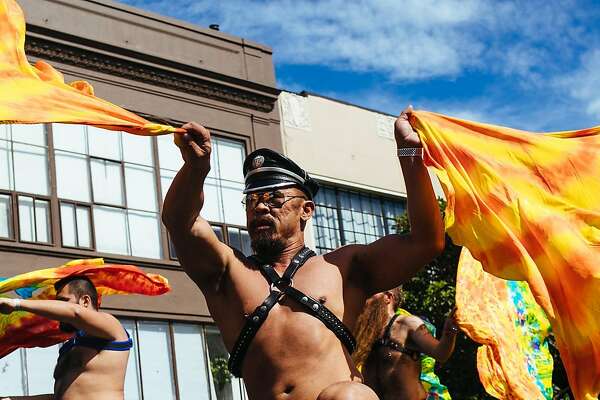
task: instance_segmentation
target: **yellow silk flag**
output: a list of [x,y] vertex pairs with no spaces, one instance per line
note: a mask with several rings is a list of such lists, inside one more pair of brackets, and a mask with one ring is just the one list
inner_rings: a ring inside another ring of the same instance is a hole
[[421,137],[425,151],[425,163],[436,172],[447,198],[446,228],[454,243],[467,247],[486,271],[504,279],[527,281],[533,295],[549,317],[575,399],[596,400],[600,390],[600,127],[577,131],[541,134],[467,121],[427,112],[420,111],[413,114],[411,122]]
[[140,135],[158,135],[176,132],[183,133],[184,130],[166,125],[151,123],[135,114],[94,96],[93,89],[87,82],[79,81],[66,84],[61,73],[45,62],[39,61],[33,66],[29,64],[24,51],[25,37],[25,19],[22,11],[14,0],[0,0],[0,123],[67,123],[93,125],[106,129],[123,131]]
[[467,249],[463,248],[458,266],[456,285],[457,320],[462,330],[474,341],[481,344],[477,351],[477,367],[480,380],[488,393],[498,399],[531,400],[549,400],[553,398],[552,382],[553,360],[547,341],[551,326],[541,307],[536,303],[526,282],[504,280],[484,271],[480,263],[474,260]]

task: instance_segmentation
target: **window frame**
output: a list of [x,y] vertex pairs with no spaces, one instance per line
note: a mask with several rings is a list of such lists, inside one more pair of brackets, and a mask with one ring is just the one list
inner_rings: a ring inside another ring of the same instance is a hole
[[[17,229],[14,233],[15,238],[18,238],[16,242],[47,247],[54,247],[55,243],[55,236],[53,230],[53,226],[52,197],[21,192],[14,192],[16,200],[16,215],[13,216]],[[19,210],[19,197],[25,197],[33,199],[34,219],[33,221],[35,241],[29,241],[21,239],[21,231],[20,227],[21,217]],[[48,234],[50,238],[49,242],[43,242],[37,241],[37,217],[35,209],[37,200],[48,202],[49,221],[48,222],[49,230]]]
[[[100,257],[112,260],[121,260],[139,265],[158,266],[167,269],[181,270],[181,267],[176,257],[172,257],[169,235],[160,217],[163,209],[163,200],[158,149],[158,143],[156,137],[151,137],[151,154],[154,162],[149,167],[153,170],[157,207],[159,243],[161,247],[161,258],[151,258],[125,254],[101,252],[97,250],[97,239],[95,231],[94,210],[95,205],[121,209],[127,214],[129,210],[147,212],[146,210],[131,209],[127,208],[127,189],[125,179],[125,167],[128,162],[124,158],[124,153],[119,161],[121,177],[123,184],[124,206],[94,202],[93,185],[91,171],[91,158],[115,162],[116,160],[90,155],[89,144],[86,149],[86,162],[89,179],[90,202],[74,200],[59,197],[57,191],[57,175],[55,150],[76,154],[83,155],[69,150],[55,149],[53,131],[54,123],[45,123],[44,127],[46,135],[46,148],[47,153],[49,194],[45,195],[34,194],[5,189],[0,190],[0,194],[9,195],[11,203],[11,220],[12,238],[0,238],[0,249],[4,248],[17,250],[26,249],[44,254],[49,254],[75,258],[95,258]],[[49,202],[49,209],[50,243],[21,241],[19,227],[18,195],[31,197]],[[63,244],[62,234],[61,203],[66,203],[76,206],[88,208],[90,213],[91,248],[67,246]],[[209,127],[213,137],[236,141],[240,144],[245,156],[253,147],[253,141],[251,137],[232,133]],[[225,244],[229,245],[229,233],[226,227],[247,230],[246,226],[230,224],[214,221],[207,221],[212,225],[222,226]],[[175,125],[179,121],[169,121]],[[144,165],[133,162],[132,165]],[[11,150],[10,157],[14,157]]]

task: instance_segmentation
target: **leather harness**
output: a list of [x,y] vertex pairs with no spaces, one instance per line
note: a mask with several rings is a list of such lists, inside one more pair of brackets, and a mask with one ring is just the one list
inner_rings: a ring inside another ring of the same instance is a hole
[[237,377],[241,377],[243,361],[252,340],[266,319],[272,307],[287,295],[295,300],[304,307],[305,311],[312,315],[324,323],[326,327],[332,331],[344,345],[350,354],[354,351],[356,344],[354,337],[348,328],[323,304],[293,287],[293,277],[298,270],[310,258],[316,255],[310,248],[304,247],[294,256],[283,275],[279,275],[271,265],[259,263],[256,257],[250,256],[252,260],[257,262],[264,277],[270,284],[270,293],[266,298],[251,314],[246,317],[246,322],[240,333],[231,353],[228,364],[230,372]]
[[375,342],[373,347],[386,347],[392,350],[400,352],[405,354],[413,360],[416,361],[420,358],[421,354],[419,351],[412,349],[402,345],[393,339],[391,337],[391,330],[395,321],[400,315],[396,314],[390,319],[385,329],[383,336]]

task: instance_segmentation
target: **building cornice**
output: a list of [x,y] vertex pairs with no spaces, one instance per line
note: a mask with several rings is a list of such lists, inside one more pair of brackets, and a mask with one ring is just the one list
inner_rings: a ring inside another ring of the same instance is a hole
[[267,88],[268,92],[261,94],[253,91],[218,83],[213,81],[175,72],[109,55],[102,53],[71,46],[35,36],[28,35],[26,38],[25,49],[27,55],[78,67],[123,78],[134,81],[146,83],[169,89],[215,100],[251,109],[265,113],[272,112],[280,90],[273,88]]

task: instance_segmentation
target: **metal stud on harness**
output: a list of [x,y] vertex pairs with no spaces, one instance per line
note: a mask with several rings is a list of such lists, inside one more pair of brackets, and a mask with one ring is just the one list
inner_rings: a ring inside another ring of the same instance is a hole
[[252,340],[266,319],[272,307],[286,295],[292,298],[305,307],[305,311],[321,321],[337,336],[347,349],[349,353],[353,352],[356,345],[354,337],[348,328],[326,307],[318,301],[298,290],[293,287],[293,277],[300,267],[311,257],[316,255],[310,248],[304,247],[295,255],[282,276],[278,274],[271,265],[261,265],[261,272],[270,284],[270,292],[266,299],[246,318],[246,322],[240,333],[231,353],[228,364],[230,372],[237,377],[241,377],[243,361]]

